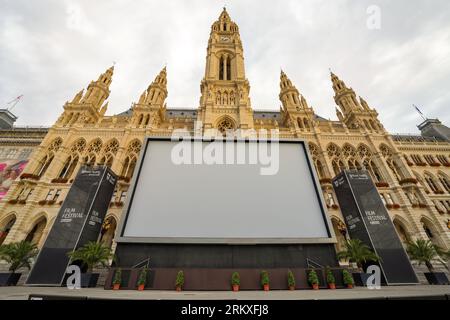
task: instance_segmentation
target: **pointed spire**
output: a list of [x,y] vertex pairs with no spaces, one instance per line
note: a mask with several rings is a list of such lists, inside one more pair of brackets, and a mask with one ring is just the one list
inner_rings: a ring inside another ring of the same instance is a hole
[[224,6],[222,11],[219,17],[219,19],[220,21],[227,20],[229,21],[230,19],[230,17],[227,11],[225,6]]
[[330,75],[333,86],[333,89],[335,92],[336,93],[342,90],[347,89],[346,84],[335,74],[330,70]]
[[362,107],[366,110],[370,110],[370,108],[367,102],[360,96],[359,95],[359,99]]
[[82,97],[83,97],[84,89],[81,90],[76,94],[71,102],[72,103],[79,103]]
[[138,102],[139,104],[143,104],[145,101],[147,94],[147,90],[144,90],[140,97]]
[[153,80],[152,85],[155,84],[159,84],[165,86],[167,83],[167,70],[165,65],[164,67],[156,77],[154,81]]
[[280,86],[281,90],[283,90],[291,88],[295,88],[295,86],[293,86],[291,81],[288,77],[283,70],[281,70],[280,75]]

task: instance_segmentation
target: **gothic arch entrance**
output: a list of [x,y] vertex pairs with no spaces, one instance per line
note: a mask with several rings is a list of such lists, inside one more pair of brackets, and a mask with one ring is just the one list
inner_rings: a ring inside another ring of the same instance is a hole
[[393,222],[394,226],[403,245],[406,246],[408,242],[412,241],[411,237],[404,224],[400,219],[396,218],[394,218]]
[[427,236],[432,243],[440,247],[445,249],[446,247],[444,242],[440,236],[438,230],[434,224],[434,223],[425,217],[424,217],[420,220],[422,225],[422,226]]
[[16,216],[13,214],[12,214],[4,220],[0,226],[0,245],[3,243],[13,226],[16,221]]
[[40,217],[34,224],[34,225],[26,236],[25,241],[31,242],[37,245],[38,245],[42,237],[45,228],[47,224],[47,219],[44,217]]

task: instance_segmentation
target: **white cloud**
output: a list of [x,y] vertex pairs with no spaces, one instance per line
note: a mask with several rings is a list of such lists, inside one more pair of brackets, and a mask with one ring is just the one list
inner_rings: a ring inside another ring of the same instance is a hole
[[[357,2],[345,0],[328,1],[320,0],[286,1],[253,0],[249,1],[228,1],[227,8],[233,20],[238,23],[243,41],[246,71],[252,88],[250,93],[254,109],[278,109],[279,75],[281,66],[320,116],[335,119],[335,107],[328,69],[330,67],[351,87],[377,109],[384,124],[391,132],[417,132],[415,125],[421,121],[412,111],[411,103],[419,104],[429,117],[438,117],[450,126],[450,96],[448,92],[450,73],[450,3],[445,0],[435,0],[432,6],[426,0],[414,1],[361,0]],[[114,62],[117,62],[111,90],[108,114],[118,113],[128,108],[139,96],[166,63],[168,70],[168,107],[197,108],[199,99],[199,84],[204,73],[206,50],[211,24],[216,20],[222,9],[222,4],[207,0],[181,1],[133,1],[111,0],[106,2],[80,1],[57,1],[43,0],[38,3],[21,0],[5,0],[0,6],[0,102],[3,103],[20,94],[25,94],[24,101],[14,109],[19,117],[18,124],[52,124],[62,111],[62,105]],[[367,30],[367,8],[373,4],[381,7],[381,30]]]

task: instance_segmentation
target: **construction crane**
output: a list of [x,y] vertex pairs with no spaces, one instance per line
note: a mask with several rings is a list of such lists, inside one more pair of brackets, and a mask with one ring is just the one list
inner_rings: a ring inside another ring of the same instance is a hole
[[19,95],[19,96],[12,100],[6,103],[4,110],[5,109],[6,109],[11,112],[12,109],[18,104],[23,97],[25,95]]

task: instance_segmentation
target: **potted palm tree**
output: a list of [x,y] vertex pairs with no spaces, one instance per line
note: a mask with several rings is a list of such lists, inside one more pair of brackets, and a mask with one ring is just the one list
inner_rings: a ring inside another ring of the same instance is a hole
[[358,272],[352,274],[353,277],[357,285],[361,286],[365,286],[367,282],[369,275],[364,272],[363,266],[371,262],[376,262],[381,259],[365,244],[361,240],[357,239],[351,239],[346,242],[344,250],[337,253],[338,259],[343,260],[347,260],[350,262],[356,263]]
[[19,242],[7,244],[0,246],[0,259],[8,263],[9,265],[9,273],[0,273],[0,286],[15,286],[20,278],[21,273],[16,273],[17,270],[23,267],[27,268],[29,270],[31,269],[31,265],[38,251],[36,245],[30,242],[26,241]]
[[352,276],[345,268],[342,272],[343,278],[343,283],[348,287],[346,288],[352,289],[353,287],[354,281]]
[[440,248],[435,245],[429,240],[418,239],[413,242],[409,242],[407,246],[407,252],[409,255],[411,260],[417,261],[420,266],[423,262],[427,267],[429,272],[424,274],[430,284],[434,284],[441,285],[449,284],[449,281],[444,272],[435,272],[432,263],[433,260],[436,260],[443,264],[446,268],[446,264],[442,258],[443,256],[445,260],[445,254]]
[[290,290],[295,290],[296,283],[294,275],[291,270],[288,270],[287,278],[288,284],[289,291]]
[[326,278],[329,290],[330,289],[336,289],[336,284],[335,286],[336,281],[334,276],[332,272],[329,268],[326,268]]
[[74,251],[69,252],[68,255],[71,259],[72,262],[81,262],[86,268],[86,272],[81,274],[81,287],[95,287],[97,283],[99,275],[98,273],[93,273],[93,269],[99,266],[108,267],[110,260],[114,260],[114,256],[110,248],[101,243],[93,242],[88,242],[88,243]]
[[184,273],[184,272],[180,270],[177,274],[175,285],[176,289],[176,291],[181,291],[184,285],[185,280]]
[[308,281],[310,285],[311,285],[314,290],[318,290],[319,288],[319,279],[317,274],[315,270],[311,270],[308,274]]
[[119,290],[122,282],[122,272],[121,268],[117,268],[114,274],[113,285],[113,290]]
[[262,271],[261,274],[261,285],[263,286],[263,290],[265,291],[269,291],[270,289],[269,284],[270,280],[269,277],[269,273],[266,271]]
[[138,289],[139,291],[143,291],[145,288],[146,283],[147,281],[147,277],[148,271],[147,267],[144,267],[141,271],[139,275],[138,284]]
[[233,292],[237,292],[239,291],[240,283],[240,276],[238,272],[233,272],[231,279],[231,283]]

